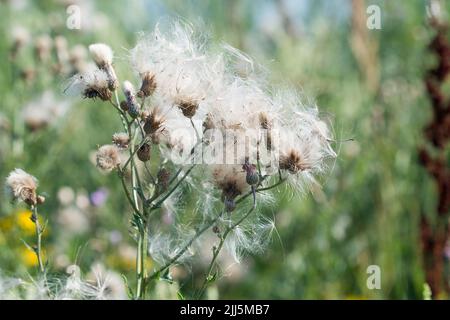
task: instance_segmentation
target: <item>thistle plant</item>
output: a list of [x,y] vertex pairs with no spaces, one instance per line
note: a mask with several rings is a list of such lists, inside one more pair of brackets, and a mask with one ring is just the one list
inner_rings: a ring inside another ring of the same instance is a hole
[[[237,261],[245,251],[257,252],[266,244],[275,225],[258,211],[271,200],[269,191],[284,184],[297,194],[317,183],[315,177],[325,172],[328,159],[336,156],[330,145],[332,141],[327,124],[319,119],[317,106],[303,101],[294,90],[272,88],[264,81],[263,75],[250,57],[227,45],[215,48],[188,24],[173,22],[164,33],[158,24],[153,32],[141,35],[135,47],[128,51],[128,59],[137,79],[120,79],[114,68],[114,53],[107,44],[92,44],[89,48],[94,64],[72,78],[65,92],[86,98],[102,100],[116,113],[123,127],[112,135],[112,140],[98,148],[96,158],[97,167],[105,172],[116,174],[131,212],[131,233],[137,243],[136,268],[136,288],[131,290],[135,299],[143,299],[152,281],[169,277],[171,267],[184,262],[196,254],[196,248],[207,246],[206,235],[211,234],[216,238],[210,248],[212,256],[197,296],[202,297],[207,286],[218,277],[218,258],[223,248],[228,248]],[[146,263],[148,255],[159,264],[150,271]]]
[[36,244],[33,246],[26,244],[28,248],[32,250],[35,253],[38,263],[39,270],[44,276],[46,271],[44,262],[42,257],[41,240],[45,227],[40,224],[38,212],[38,206],[44,203],[45,197],[36,193],[38,182],[36,178],[21,169],[16,169],[10,173],[6,180],[6,188],[12,199],[22,201],[28,205],[32,213],[29,219],[35,224]]

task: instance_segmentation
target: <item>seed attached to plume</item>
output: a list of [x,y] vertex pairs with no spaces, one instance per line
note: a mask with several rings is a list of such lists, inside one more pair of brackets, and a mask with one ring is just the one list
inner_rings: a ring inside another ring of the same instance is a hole
[[14,169],[8,176],[6,180],[6,187],[8,192],[12,197],[14,199],[23,201],[29,205],[36,205],[38,202],[38,197],[36,191],[38,184],[37,179],[33,176],[27,173],[21,169]]
[[205,120],[203,122],[203,126],[204,130],[208,130],[216,128],[215,127],[214,120],[213,122],[212,116],[209,112],[206,116]]
[[138,159],[142,161],[143,162],[149,161],[151,156],[151,147],[148,143],[144,143],[138,150],[137,153]]
[[110,171],[114,169],[118,166],[120,165],[120,156],[118,147],[115,145],[105,145],[101,147],[100,147],[97,152],[96,157],[97,166],[101,169],[106,171]]
[[262,112],[259,115],[259,121],[261,129],[263,129],[267,130],[271,129],[272,125],[267,114],[268,113]]
[[140,98],[148,97],[152,95],[156,89],[157,84],[156,86],[155,76],[148,72],[146,72],[142,77],[142,84],[140,89],[137,93],[137,96]]

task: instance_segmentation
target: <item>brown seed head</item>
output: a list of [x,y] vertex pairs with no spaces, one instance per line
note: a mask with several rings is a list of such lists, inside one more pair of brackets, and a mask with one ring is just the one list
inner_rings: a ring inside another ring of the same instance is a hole
[[148,97],[152,95],[156,89],[157,85],[156,83],[155,76],[148,72],[142,75],[142,82],[140,90],[137,92],[137,96],[140,98]]

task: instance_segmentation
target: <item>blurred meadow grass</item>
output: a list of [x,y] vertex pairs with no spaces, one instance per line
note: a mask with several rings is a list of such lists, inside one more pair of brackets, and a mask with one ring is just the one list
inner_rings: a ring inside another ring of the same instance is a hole
[[[133,272],[134,258],[126,249],[133,243],[127,232],[129,218],[115,178],[99,173],[89,156],[100,142],[107,143],[120,124],[108,105],[75,100],[62,94],[66,80],[49,72],[50,64],[36,63],[32,47],[27,47],[14,62],[9,59],[11,28],[20,24],[31,31],[33,38],[41,34],[64,35],[70,46],[100,42],[108,43],[118,56],[115,66],[122,79],[133,77],[125,62],[128,49],[135,43],[138,31],[151,30],[159,19],[173,15],[202,25],[215,42],[224,41],[244,51],[270,70],[271,82],[301,88],[307,96],[315,97],[322,114],[333,125],[338,155],[330,173],[322,178],[323,187],[301,197],[279,193],[275,204],[264,213],[274,219],[277,227],[270,245],[263,255],[248,255],[241,265],[232,267],[211,291],[218,290],[219,298],[306,299],[393,299],[422,298],[424,279],[420,249],[419,218],[421,213],[435,211],[436,193],[433,183],[417,162],[417,146],[423,141],[422,129],[432,115],[422,82],[424,71],[434,62],[425,49],[432,35],[426,24],[425,1],[385,1],[367,0],[365,6],[376,3],[382,10],[382,30],[356,30],[352,22],[352,2],[339,0],[185,1],[101,1],[80,1],[83,19],[88,19],[89,28],[70,30],[65,25],[67,1],[2,1],[0,7],[0,114],[9,129],[0,129],[0,176],[2,180],[14,167],[21,167],[39,178],[41,189],[47,194],[47,201],[41,213],[50,224],[44,238],[46,254],[54,260],[51,267],[61,273],[69,263],[76,263],[86,272],[99,260],[107,267],[125,274]],[[23,209],[16,209],[2,193],[0,197],[0,269],[7,275],[33,273],[33,263],[21,241],[29,236],[27,223],[22,221]],[[71,100],[72,106],[61,120],[45,129],[31,132],[20,121],[21,108],[46,90],[52,90],[59,99]],[[58,195],[65,186],[73,190],[73,203],[83,208],[89,224],[88,231],[70,233],[59,218],[62,208]],[[379,265],[382,273],[382,290],[369,290],[366,285],[368,265]],[[193,265],[193,278],[181,270],[176,280],[186,297],[197,284],[195,274],[200,271]],[[95,207],[88,196],[103,187],[108,188],[108,197],[102,205]],[[20,79],[20,70],[31,67],[37,74],[29,85]]]

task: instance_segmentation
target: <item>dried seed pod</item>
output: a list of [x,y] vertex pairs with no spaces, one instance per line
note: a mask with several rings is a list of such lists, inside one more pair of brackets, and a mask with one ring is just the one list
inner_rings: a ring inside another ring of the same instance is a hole
[[156,89],[157,84],[156,86],[155,76],[148,72],[143,75],[142,76],[142,82],[140,90],[137,92],[137,96],[140,98],[148,97],[152,95]]
[[140,113],[140,107],[136,100],[134,88],[132,84],[128,81],[124,81],[123,86],[123,91],[126,98],[126,102],[128,107],[128,112],[131,117],[134,118],[138,117]]
[[128,109],[128,105],[126,101],[122,100],[120,103],[120,107],[122,110],[126,112],[127,110],[128,112],[129,107]]
[[165,121],[164,117],[161,115],[158,108],[154,108],[151,112],[145,119],[144,125],[143,128],[146,134],[151,135],[161,130]]
[[195,115],[198,108],[198,104],[192,101],[180,101],[178,105],[179,108],[182,112],[184,116],[188,118],[192,118]]
[[148,143],[144,143],[138,150],[137,153],[138,159],[144,162],[149,161],[151,157],[151,147]]
[[170,178],[170,173],[166,168],[162,168],[158,171],[157,176],[157,180],[159,190],[163,192],[166,190],[167,190],[169,184]]

